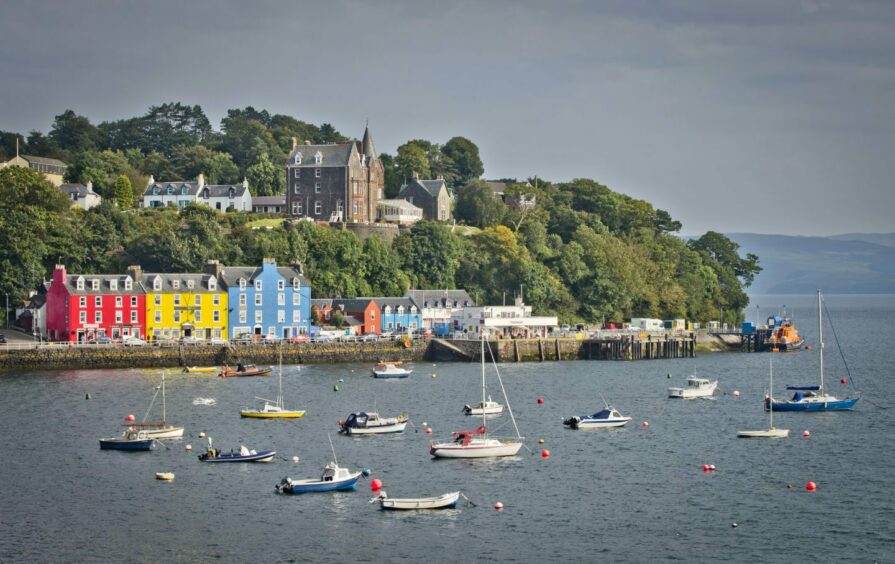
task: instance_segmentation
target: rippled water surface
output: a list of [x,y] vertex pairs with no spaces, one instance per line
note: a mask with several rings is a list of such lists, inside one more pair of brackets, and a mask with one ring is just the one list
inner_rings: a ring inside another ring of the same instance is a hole
[[[854,382],[865,397],[853,413],[776,413],[776,426],[792,429],[789,439],[777,441],[737,440],[736,430],[767,428],[761,404],[770,354],[717,354],[673,361],[530,363],[500,366],[518,422],[531,450],[550,449],[548,460],[524,450],[517,458],[487,461],[431,460],[421,422],[429,422],[437,437],[477,424],[461,415],[462,405],[479,400],[478,365],[418,363],[410,380],[380,382],[369,377],[369,366],[284,366],[286,404],[308,410],[304,419],[287,421],[242,420],[237,412],[258,396],[276,396],[276,378],[222,380],[209,375],[168,374],[168,420],[186,427],[186,437],[148,453],[100,452],[97,439],[118,433],[125,414],[142,417],[162,372],[135,369],[0,375],[0,420],[4,449],[0,471],[0,559],[7,561],[346,561],[575,560],[642,562],[649,560],[794,562],[819,561],[893,561],[895,554],[893,387],[895,300],[892,296],[827,297]],[[358,492],[281,496],[273,488],[282,477],[316,477],[330,457],[329,432],[342,465],[371,468],[392,497],[432,495],[460,489],[477,505],[444,512],[387,514],[369,503],[369,481],[359,482]],[[385,416],[407,413],[414,424],[401,436],[349,438],[336,434],[336,422],[353,411],[375,409]],[[212,465],[197,462],[202,430],[220,447],[276,448],[280,456],[272,464]],[[817,340],[812,297],[758,296],[748,315],[765,317],[785,302],[810,345]],[[591,413],[602,407],[601,395],[635,420],[620,430],[572,431],[561,426],[562,417]],[[775,355],[775,387],[816,382],[817,351]],[[721,380],[716,400],[669,401],[665,391],[692,373]],[[832,338],[826,340],[830,388],[841,396],[854,391],[838,382],[845,372]],[[155,481],[158,471],[175,472],[174,483]],[[215,398],[215,405],[192,405],[195,398]],[[490,424],[511,433],[505,417]],[[809,479],[819,484],[816,493],[803,490]],[[718,471],[704,474],[702,464],[715,464]],[[498,500],[506,506],[501,513],[491,508]]]

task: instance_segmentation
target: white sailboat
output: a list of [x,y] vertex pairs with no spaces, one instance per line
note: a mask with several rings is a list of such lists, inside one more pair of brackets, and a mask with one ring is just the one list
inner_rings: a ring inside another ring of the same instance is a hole
[[[124,425],[130,428],[134,428],[144,433],[146,438],[153,439],[177,439],[182,438],[184,431],[184,427],[176,427],[168,424],[166,420],[166,403],[165,380],[165,375],[163,372],[161,385],[157,388],[149,407],[146,412],[142,422],[138,423],[130,422]],[[162,414],[161,421],[157,422],[146,422],[159,391],[161,391],[162,399]]]
[[[787,438],[789,434],[789,429],[778,429],[774,427],[773,420],[773,413],[774,409],[772,404],[769,410],[769,427],[767,430],[745,431],[739,431],[736,437],[743,438]],[[773,369],[772,364],[773,358],[770,359],[769,382],[768,398],[771,395],[773,387]]]
[[[523,438],[520,434],[514,417],[498,370],[495,362],[495,370],[513,426],[516,432],[516,437],[509,439],[499,439],[488,436],[487,423],[488,414],[482,410],[482,424],[478,429],[454,432],[454,440],[438,443],[430,441],[430,454],[437,458],[486,458],[512,456],[516,455],[523,445]],[[485,342],[483,333],[481,340],[482,398],[482,406],[487,402],[485,379]]]
[[257,398],[255,399],[264,401],[264,405],[256,409],[242,409],[239,414],[243,417],[256,418],[302,418],[305,414],[305,410],[289,410],[285,408],[282,386],[282,352],[280,352],[278,375],[278,393],[276,401],[263,398]]

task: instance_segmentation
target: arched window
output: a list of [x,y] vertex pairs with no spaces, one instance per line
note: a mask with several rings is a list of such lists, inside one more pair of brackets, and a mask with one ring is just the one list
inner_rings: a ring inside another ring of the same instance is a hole
[[166,195],[172,195],[174,194],[174,190],[173,187],[169,186],[166,189]]
[[294,156],[294,164],[298,165],[302,164],[301,163],[302,156],[300,152]]
[[156,186],[154,186],[152,190],[152,194],[155,195],[159,195],[160,193],[160,189]]
[[153,283],[153,290],[156,291],[160,291],[162,288],[162,282],[161,278],[157,276],[157,277],[154,278]]
[[318,151],[315,155],[315,164],[321,164],[322,162],[322,153]]

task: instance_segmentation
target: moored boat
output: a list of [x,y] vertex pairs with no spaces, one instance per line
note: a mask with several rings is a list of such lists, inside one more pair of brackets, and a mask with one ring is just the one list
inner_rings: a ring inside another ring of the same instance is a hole
[[262,368],[252,364],[239,364],[235,370],[232,370],[226,367],[220,372],[219,376],[223,378],[234,377],[268,376],[273,371],[271,367]]
[[209,439],[209,446],[206,452],[198,456],[198,459],[203,462],[215,463],[236,462],[268,462],[272,461],[277,452],[272,450],[259,451],[251,450],[246,447],[241,445],[239,451],[222,452],[211,446],[211,442]]
[[712,397],[718,385],[718,380],[711,380],[691,376],[687,378],[686,386],[682,388],[674,387],[668,389],[670,398],[679,398],[686,399]]
[[407,378],[412,373],[412,369],[402,368],[397,366],[394,364],[388,363],[381,367],[378,366],[372,370],[373,375],[375,378],[384,379]]
[[277,491],[287,494],[294,494],[337,491],[354,490],[357,482],[362,475],[362,471],[352,472],[345,468],[338,466],[337,462],[331,462],[325,466],[319,479],[306,479],[296,480],[286,477],[276,486]]
[[785,317],[773,316],[768,319],[768,325],[770,328],[770,333],[766,341],[766,346],[770,348],[773,352],[785,352],[798,350],[804,343],[791,319]]
[[380,417],[378,413],[374,412],[357,412],[351,414],[344,420],[339,422],[340,428],[340,432],[350,435],[383,434],[398,433],[404,432],[408,419],[406,416],[402,415],[396,417],[384,418]]
[[217,373],[221,371],[220,367],[213,366],[203,367],[195,366],[190,367],[185,367],[183,371],[186,373]]
[[263,398],[255,398],[264,401],[264,405],[260,408],[254,409],[242,409],[239,414],[243,417],[252,418],[266,418],[294,419],[303,417],[305,414],[305,410],[290,410],[285,408],[284,399],[282,388],[282,353],[280,356],[278,374],[278,393],[276,401]]
[[371,503],[379,501],[381,510],[421,510],[450,509],[455,508],[458,502],[461,492],[451,492],[438,496],[419,498],[389,498],[384,490],[379,495],[371,499]]
[[[142,422],[128,422],[124,424],[126,427],[135,428],[144,432],[147,438],[154,439],[177,439],[182,438],[184,431],[184,427],[179,427],[168,424],[166,420],[166,408],[165,377],[163,372],[160,388],[157,388],[144,417]],[[158,394],[161,390],[162,400],[162,413],[161,421],[155,422],[146,422],[146,419],[151,411],[155,400]]]
[[146,451],[151,450],[154,446],[155,440],[146,436],[146,432],[131,428],[125,430],[121,437],[105,438],[100,439],[100,449],[105,450]]
[[604,409],[590,416],[574,416],[563,421],[563,424],[573,429],[582,429],[613,428],[623,426],[633,419],[630,417],[623,416],[619,411],[607,403]]
[[504,406],[497,402],[492,401],[490,395],[487,400],[484,400],[474,405],[465,405],[463,409],[463,414],[470,416],[476,416],[487,415],[494,416],[502,414]]
[[[769,426],[767,430],[742,431],[738,431],[737,437],[742,438],[787,438],[789,434],[789,429],[777,429],[773,423],[773,413],[774,409],[772,405],[769,410]],[[773,368],[772,364],[773,360],[771,359],[769,367],[769,385],[768,394],[770,394],[773,388]]]

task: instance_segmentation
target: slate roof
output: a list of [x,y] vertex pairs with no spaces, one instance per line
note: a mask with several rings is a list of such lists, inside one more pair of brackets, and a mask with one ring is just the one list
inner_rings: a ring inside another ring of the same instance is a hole
[[201,190],[197,190],[197,197],[201,198],[205,198],[205,190],[208,189],[208,198],[221,197],[228,197],[230,189],[233,188],[235,192],[235,197],[241,197],[249,190],[244,184],[237,184],[235,185],[205,185]]
[[187,195],[203,198],[205,189],[208,189],[209,197],[228,197],[231,187],[235,190],[235,197],[242,197],[248,189],[245,185],[241,184],[229,185],[204,185],[200,191],[198,181],[173,181],[171,182],[156,182],[147,186],[143,193],[144,196],[152,196],[154,188],[159,188],[159,195],[165,195],[169,187],[173,189],[175,195],[180,195],[182,188],[187,187]]
[[80,196],[95,195],[99,196],[92,189],[82,184],[78,183],[64,183],[59,186],[60,190],[65,193],[70,195],[73,194],[77,194]]
[[412,186],[417,186],[423,189],[433,197],[437,197],[442,187],[447,188],[444,180],[442,179],[427,180],[413,179],[410,183],[403,185],[399,191],[399,195],[403,195],[407,189],[408,189]]
[[[125,279],[130,276],[127,274],[104,275],[82,274],[66,274],[65,286],[69,293],[73,295],[91,295],[102,294],[125,295],[141,295],[147,293],[140,280],[132,280],[132,290],[125,290]],[[84,290],[77,290],[77,281],[79,277],[84,277]],[[92,290],[92,280],[100,280],[99,290]],[[117,280],[117,290],[112,290],[109,284],[111,280]]]
[[[158,293],[217,293],[222,291],[220,281],[217,282],[215,289],[208,288],[208,280],[215,277],[207,273],[142,273],[141,281],[147,292]],[[153,283],[156,278],[160,278],[162,282],[161,288],[155,291]],[[189,287],[189,281],[193,281],[193,288]],[[179,287],[174,287],[175,280]]]
[[277,205],[282,206],[286,206],[286,196],[260,196],[252,198],[253,207],[258,206],[275,206]]
[[[245,277],[247,284],[252,284],[256,276],[260,275],[262,271],[262,267],[224,266],[221,271],[221,279],[227,287],[239,288],[239,279]],[[286,279],[287,283],[291,285],[292,278],[298,277],[301,286],[308,286],[308,282],[298,269],[293,267],[277,267],[278,274]]]
[[434,304],[442,305],[448,299],[454,303],[466,307],[475,306],[475,303],[465,290],[409,290],[407,294],[416,304],[420,308],[425,307],[425,303],[429,303],[429,307],[436,307]]
[[353,299],[334,299],[332,302],[334,308],[338,307],[347,312],[365,311],[371,301],[374,301],[374,298],[355,298]]
[[[402,306],[409,312],[410,307],[416,305],[410,297],[378,297],[369,299],[375,299],[376,303],[384,310],[386,306],[390,306],[395,311],[399,306]],[[419,311],[419,306],[417,306],[417,310]]]
[[19,156],[23,159],[32,164],[40,164],[52,166],[56,166],[66,168],[67,166],[65,163],[57,159],[20,154]]
[[331,309],[333,303],[333,299],[315,299],[311,298],[311,307],[317,306],[319,309],[323,309],[323,307],[328,305]]
[[[320,168],[325,167],[343,167],[348,166],[352,153],[356,148],[354,141],[343,144],[307,145],[297,145],[290,153],[288,157],[287,166],[294,167]],[[315,156],[317,152],[321,152],[322,160],[320,164],[315,164]],[[295,165],[295,155],[301,153],[301,164]]]

